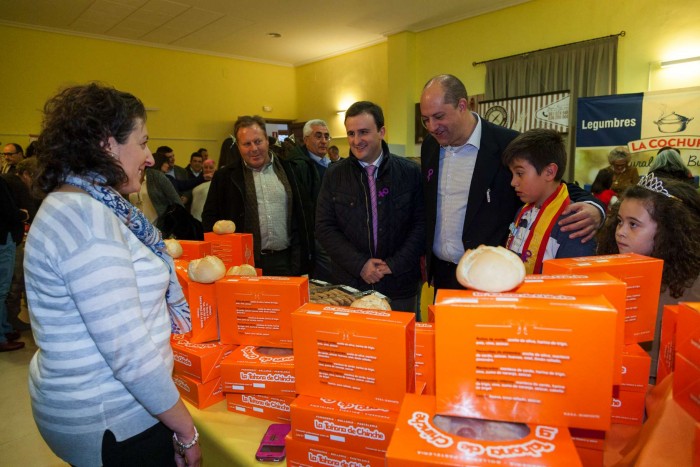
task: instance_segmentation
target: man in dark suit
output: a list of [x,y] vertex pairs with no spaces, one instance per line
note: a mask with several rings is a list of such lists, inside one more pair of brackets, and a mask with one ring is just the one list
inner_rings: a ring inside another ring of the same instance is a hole
[[[420,102],[422,121],[429,133],[421,147],[421,161],[426,209],[426,257],[429,281],[437,288],[464,288],[455,280],[456,265],[465,251],[482,245],[503,246],[508,235],[508,229],[521,203],[510,184],[512,177],[509,169],[502,164],[501,157],[505,148],[518,133],[483,120],[469,109],[466,89],[459,79],[451,75],[437,75],[424,86]],[[572,238],[580,238],[585,242],[592,238],[604,215],[604,211],[596,206],[594,198],[578,187],[569,185],[572,201],[587,201],[572,203],[563,214],[574,213],[562,222],[562,231],[572,231]]]

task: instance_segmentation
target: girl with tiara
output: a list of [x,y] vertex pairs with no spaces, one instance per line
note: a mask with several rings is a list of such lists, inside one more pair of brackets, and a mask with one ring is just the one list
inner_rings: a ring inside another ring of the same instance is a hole
[[646,343],[652,358],[650,382],[655,383],[663,306],[681,301],[700,302],[700,235],[700,195],[690,184],[656,178],[652,173],[641,178],[637,184],[626,189],[621,197],[621,202],[613,205],[606,222],[597,235],[597,254],[635,253],[664,260],[661,290],[657,314],[655,336],[651,346]]

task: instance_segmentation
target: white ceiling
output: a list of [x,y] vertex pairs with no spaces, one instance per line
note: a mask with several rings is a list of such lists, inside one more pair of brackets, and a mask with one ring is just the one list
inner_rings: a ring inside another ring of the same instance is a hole
[[[28,27],[109,39],[287,65],[300,65],[381,42],[388,35],[404,31],[417,32],[529,1],[529,0],[268,0],[261,1],[219,0],[0,0],[0,24]],[[267,33],[280,33],[282,38],[270,38]]]

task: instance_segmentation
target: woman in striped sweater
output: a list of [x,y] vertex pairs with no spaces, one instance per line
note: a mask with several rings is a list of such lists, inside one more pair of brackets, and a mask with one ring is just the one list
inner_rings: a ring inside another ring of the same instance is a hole
[[174,273],[173,262],[165,252],[159,231],[122,196],[139,190],[142,171],[154,161],[147,144],[146,113],[142,102],[132,95],[95,83],[65,89],[46,103],[39,145],[39,172],[37,184],[46,195],[27,238],[25,258],[26,287],[34,336],[39,349],[30,364],[29,383],[34,419],[45,441],[58,456],[76,466],[149,465],[199,465],[201,456],[197,432],[171,378],[173,358],[169,344],[170,332],[186,332],[190,325],[187,305]]

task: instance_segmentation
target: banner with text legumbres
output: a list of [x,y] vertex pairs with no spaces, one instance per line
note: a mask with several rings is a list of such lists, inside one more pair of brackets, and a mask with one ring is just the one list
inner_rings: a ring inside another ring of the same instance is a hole
[[640,175],[646,174],[649,166],[660,149],[669,146],[679,150],[683,161],[694,175],[700,175],[700,86],[686,89],[582,98],[578,98],[578,105],[576,135],[575,180],[582,184],[591,183],[600,169],[609,166],[607,156],[610,150],[618,146],[626,146],[632,155],[631,164],[636,167]]

